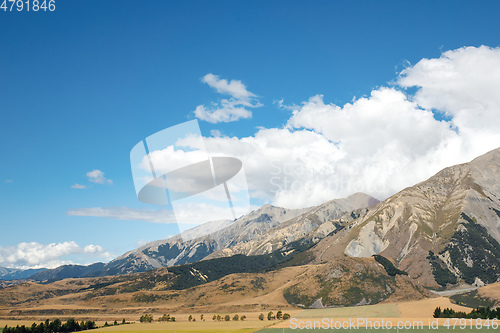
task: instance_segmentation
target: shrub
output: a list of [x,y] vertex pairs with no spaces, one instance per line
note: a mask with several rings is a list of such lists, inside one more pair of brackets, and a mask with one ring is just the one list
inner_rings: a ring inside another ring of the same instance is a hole
[[140,317],[140,322],[149,322],[149,323],[153,321],[153,316],[150,314],[146,314]]
[[280,309],[276,314],[276,319],[281,320],[283,315],[282,316],[282,312]]

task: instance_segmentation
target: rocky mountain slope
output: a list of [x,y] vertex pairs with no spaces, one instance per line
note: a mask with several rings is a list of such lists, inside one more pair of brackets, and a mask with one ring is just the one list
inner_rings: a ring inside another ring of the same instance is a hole
[[[37,281],[56,280],[68,278],[115,275],[142,272],[158,268],[191,263],[206,259],[231,256],[237,254],[254,255],[271,253],[294,241],[302,238],[315,229],[315,235],[322,238],[340,227],[338,223],[334,225],[331,221],[347,215],[343,221],[352,220],[356,215],[351,213],[358,208],[371,206],[379,201],[361,192],[344,199],[335,199],[316,207],[301,209],[288,209],[277,207],[267,204],[234,221],[226,220],[208,222],[174,237],[149,243],[135,250],[130,251],[106,264],[99,263],[89,266],[68,265],[45,271],[31,277]],[[316,230],[319,226],[324,224],[323,228]]]
[[299,239],[326,221],[336,219],[356,209],[369,206],[379,201],[361,192],[344,199],[336,199],[316,207],[301,209],[287,209],[273,206],[268,204],[234,221],[218,231],[199,237],[193,237],[194,232],[187,231],[180,235],[168,239],[147,244],[136,250],[129,252],[107,264],[104,268],[105,275],[111,275],[134,272],[194,262],[207,258],[214,258],[241,254],[250,255],[270,253],[295,240]]
[[317,262],[324,262],[345,254],[351,257],[369,257],[375,254],[379,254],[392,260],[397,267],[409,273],[410,277],[420,284],[436,287],[444,287],[463,282],[470,284],[479,284],[496,282],[500,276],[500,149],[496,149],[467,163],[446,168],[427,180],[403,190],[377,205],[369,209],[367,213],[351,223],[341,232],[323,239],[314,249]]
[[344,217],[343,221],[351,220],[358,216],[356,211],[364,208],[373,206],[379,202],[377,199],[363,193],[356,193],[346,198],[332,200],[312,209],[306,213],[284,222],[249,241],[240,243],[234,246],[224,248],[209,255],[207,258],[227,257],[237,254],[252,255],[267,254],[275,251],[292,242],[304,237],[314,230],[316,237],[323,237],[330,233],[335,231],[342,227],[342,223],[335,223],[324,224],[338,219]]
[[262,234],[285,221],[307,212],[310,208],[294,210],[277,207],[270,205],[265,205],[236,220],[220,230],[193,239],[192,233],[188,231],[168,239],[152,242],[119,257],[105,265],[102,275],[112,275],[139,272],[158,268],[195,262],[201,260],[211,253],[223,248],[246,242]]

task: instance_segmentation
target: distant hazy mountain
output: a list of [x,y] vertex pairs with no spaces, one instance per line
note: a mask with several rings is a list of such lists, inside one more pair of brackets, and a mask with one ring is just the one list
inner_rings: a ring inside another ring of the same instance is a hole
[[26,279],[37,273],[42,271],[46,269],[45,268],[37,269],[16,269],[0,267],[0,280],[6,280],[6,281],[22,279]]
[[30,275],[30,279],[37,281],[56,280],[60,280],[68,278],[74,278],[98,275],[102,270],[105,264],[101,263],[96,263],[91,265],[86,266],[80,265],[66,265],[60,266],[54,269],[47,269],[40,272],[31,276]]
[[429,179],[414,186],[405,189],[370,209],[368,213],[349,224],[345,230],[325,239],[314,248],[318,261],[329,260],[344,254],[353,257],[369,257],[375,254],[380,254],[392,260],[396,265],[422,284],[432,286],[440,285],[445,286],[461,282],[481,284],[496,282],[500,276],[500,149],[496,149],[467,163],[446,168]]

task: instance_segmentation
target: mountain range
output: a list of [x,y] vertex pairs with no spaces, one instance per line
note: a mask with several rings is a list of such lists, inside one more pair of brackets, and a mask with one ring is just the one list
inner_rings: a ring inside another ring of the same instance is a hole
[[45,270],[45,268],[35,269],[19,269],[0,267],[0,280],[10,281],[13,280],[25,279],[30,277],[37,273]]
[[[425,181],[404,189],[381,202],[365,194],[357,193],[347,198],[330,201],[316,207],[294,210],[265,205],[238,219],[231,221],[215,221],[169,239],[153,242],[125,254],[106,264],[97,263],[91,266],[63,266],[53,270],[45,270],[30,277],[31,280],[48,282],[68,277],[108,277],[89,280],[89,288],[99,295],[113,295],[118,292],[129,293],[133,302],[162,302],[182,298],[188,305],[192,300],[176,294],[175,290],[190,290],[195,293],[216,295],[228,291],[255,290],[244,297],[263,297],[264,291],[292,304],[308,307],[373,304],[390,299],[413,299],[430,295],[428,289],[453,289],[465,284],[479,286],[500,281],[500,149],[496,149],[469,162],[444,169]],[[108,276],[127,276],[132,274],[145,281],[153,274],[159,284],[149,288],[130,288],[118,277],[114,280]],[[279,276],[282,286],[276,290],[273,283]],[[224,287],[221,281],[231,281],[231,287]],[[154,290],[161,290],[167,294],[160,297]],[[74,293],[81,293],[90,289],[82,289]]]
[[350,213],[355,210],[378,203],[377,199],[362,193],[357,193],[347,198],[332,200],[319,206],[300,209],[289,209],[277,207],[267,204],[233,221],[225,220],[209,222],[165,240],[160,240],[146,244],[137,249],[130,251],[106,264],[98,263],[88,266],[66,265],[53,269],[48,269],[29,277],[36,281],[51,281],[69,278],[115,275],[142,272],[158,268],[186,264],[206,259],[231,256],[235,254],[243,254],[248,255],[270,253],[293,241],[302,237],[323,223]]

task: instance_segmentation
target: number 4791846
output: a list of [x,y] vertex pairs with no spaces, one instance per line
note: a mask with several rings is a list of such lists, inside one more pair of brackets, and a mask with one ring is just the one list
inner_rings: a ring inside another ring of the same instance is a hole
[[45,11],[49,10],[50,11],[55,11],[56,6],[55,5],[55,0],[25,0],[27,1],[19,0],[3,0],[2,5],[1,3],[0,9],[4,9],[4,12],[17,10],[18,11],[34,11],[36,12],[41,10]]

